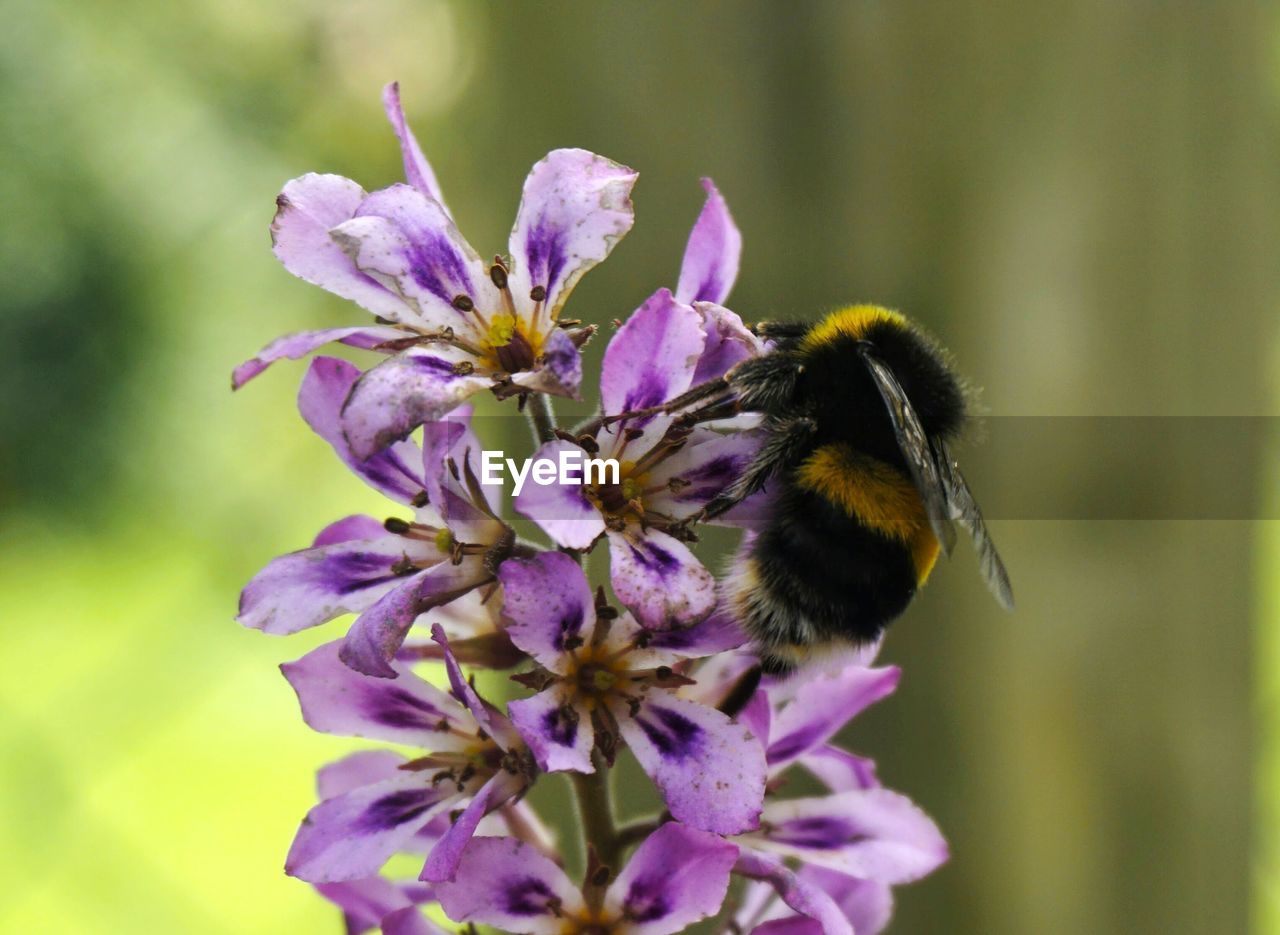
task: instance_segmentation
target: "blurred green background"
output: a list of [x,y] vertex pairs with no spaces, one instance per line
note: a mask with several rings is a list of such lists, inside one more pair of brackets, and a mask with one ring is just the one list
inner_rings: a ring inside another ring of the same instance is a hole
[[[362,312],[290,277],[272,259],[266,231],[280,184],[308,170],[342,172],[374,188],[400,179],[397,147],[379,109],[379,88],[393,77],[463,229],[482,252],[502,250],[526,168],[554,146],[584,146],[640,169],[636,229],[575,294],[571,314],[606,323],[676,276],[685,235],[701,203],[700,174],[716,178],[746,236],[744,268],[731,304],[751,320],[867,299],[907,309],[937,333],[980,385],[992,416],[1257,416],[1275,412],[1280,11],[1273,3],[1121,0],[787,3],[470,3],[439,0],[189,0],[8,0],[0,5],[0,257],[0,561],[4,673],[0,681],[0,932],[338,932],[336,913],[280,868],[297,820],[312,800],[312,768],[347,747],[306,730],[274,665],[340,633],[340,626],[279,642],[233,623],[237,588],[273,554],[303,545],[331,517],[385,505],[348,475],[292,409],[302,366],[285,362],[233,398],[229,368],[282,331],[364,321]],[[1031,473],[977,445],[967,457],[975,490],[1045,498],[1042,519],[992,519],[1020,596],[1016,615],[1000,615],[964,555],[941,574],[889,639],[884,656],[906,667],[901,692],[859,722],[850,740],[936,817],[954,846],[951,864],[901,893],[895,931],[988,933],[1280,932],[1280,532],[1274,522],[1078,520],[1098,498],[1167,497],[1173,517],[1207,484],[1233,488],[1273,516],[1280,507],[1273,446],[1259,435],[1200,478],[1175,459],[1159,470],[1064,443],[1052,471]]]

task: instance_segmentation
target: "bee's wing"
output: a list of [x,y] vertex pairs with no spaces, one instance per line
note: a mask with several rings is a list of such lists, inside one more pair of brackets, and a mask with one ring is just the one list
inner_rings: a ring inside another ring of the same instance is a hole
[[934,461],[941,476],[952,518],[970,534],[975,544],[982,574],[987,585],[1002,607],[1012,611],[1014,599],[1008,574],[986,527],[980,510],[965,480],[945,443],[940,440],[933,440]]
[[906,461],[916,488],[921,497],[934,534],[948,556],[953,551],[956,536],[951,520],[954,514],[948,496],[948,489],[945,484],[929,440],[903,389],[890,369],[864,346],[860,350],[888,411],[899,447]]

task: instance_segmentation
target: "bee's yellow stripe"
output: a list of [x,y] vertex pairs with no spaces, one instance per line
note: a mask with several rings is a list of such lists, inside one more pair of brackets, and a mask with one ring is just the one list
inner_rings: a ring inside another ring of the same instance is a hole
[[873,305],[856,305],[832,312],[807,332],[802,346],[802,350],[813,350],[843,338],[861,340],[872,325],[880,323],[891,324],[903,328],[908,327],[905,317],[896,311]]
[[857,452],[845,443],[821,446],[801,464],[797,471],[796,482],[801,488],[812,491],[840,508],[863,525],[909,547],[919,584],[924,584],[938,555],[939,547],[930,527],[922,501],[911,480],[895,467]]

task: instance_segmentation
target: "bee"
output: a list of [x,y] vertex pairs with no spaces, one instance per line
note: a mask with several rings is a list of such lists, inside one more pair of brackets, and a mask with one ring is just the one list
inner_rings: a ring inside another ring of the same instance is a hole
[[904,610],[931,573],[940,552],[952,553],[958,524],[972,536],[986,583],[1000,604],[1011,610],[1013,598],[1009,579],[977,505],[948,447],[969,421],[965,387],[953,371],[947,353],[900,313],[873,305],[858,305],[837,310],[817,322],[763,322],[752,330],[772,344],[767,353],[741,362],[720,378],[695,387],[653,411],[681,412],[684,424],[718,420],[746,412],[761,414],[764,444],[739,478],[707,504],[695,521],[718,516],[770,482],[769,509],[760,528],[749,537],[727,584],[729,605],[754,642],[764,674],[786,675],[824,646],[873,643]]

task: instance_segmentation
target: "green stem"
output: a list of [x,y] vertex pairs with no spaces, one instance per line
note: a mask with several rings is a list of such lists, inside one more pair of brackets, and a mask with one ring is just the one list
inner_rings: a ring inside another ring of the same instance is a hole
[[571,772],[570,776],[583,833],[584,850],[587,855],[587,867],[583,890],[588,907],[594,912],[600,908],[610,879],[618,872],[623,843],[617,831],[610,787],[608,765],[597,751],[593,756],[594,774]]
[[555,421],[549,398],[544,393],[532,393],[527,397],[526,412],[533,432],[535,445],[540,445],[555,438]]

